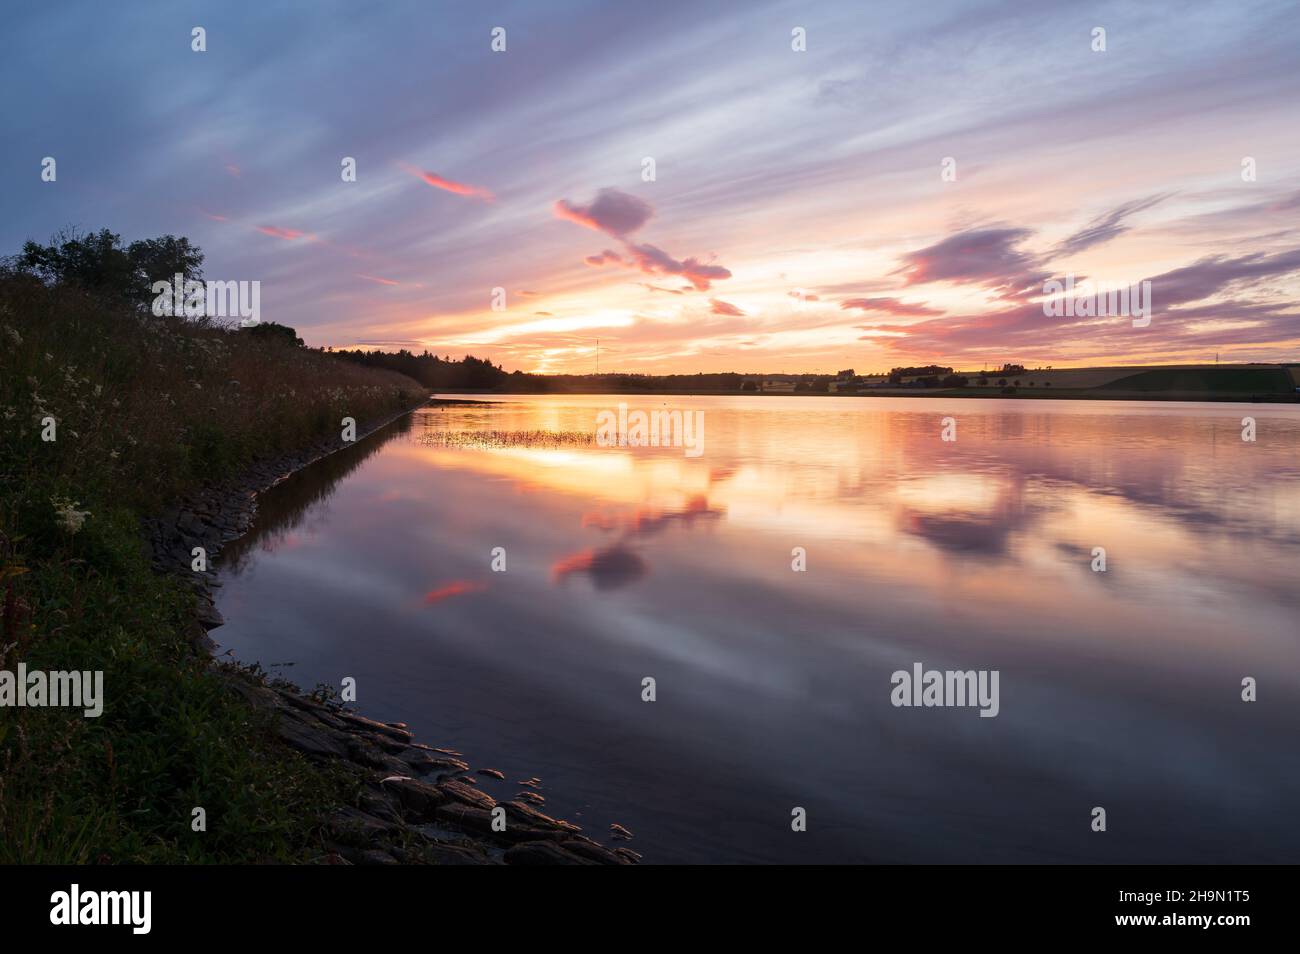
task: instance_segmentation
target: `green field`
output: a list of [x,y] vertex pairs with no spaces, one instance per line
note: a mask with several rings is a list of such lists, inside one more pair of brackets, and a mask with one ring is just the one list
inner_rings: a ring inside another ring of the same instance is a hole
[[1270,394],[1294,392],[1294,387],[1290,375],[1282,369],[1273,367],[1255,368],[1237,366],[1220,369],[1211,367],[1186,369],[1168,368],[1145,371],[1113,380],[1101,386],[1101,389],[1143,392],[1202,392],[1208,394]]

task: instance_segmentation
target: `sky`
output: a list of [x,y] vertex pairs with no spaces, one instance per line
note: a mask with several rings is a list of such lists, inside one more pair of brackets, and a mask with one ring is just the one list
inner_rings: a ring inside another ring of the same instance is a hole
[[[206,279],[261,282],[261,319],[294,326],[310,346],[410,349],[489,358],[509,370],[588,373],[601,372],[866,372],[913,364],[1054,366],[1300,360],[1300,11],[1293,2],[805,2],[549,2],[59,3],[7,10],[0,52],[5,97],[0,173],[0,254],[68,227],[111,229],[130,239],[183,234],[204,249]],[[1151,318],[1048,315],[1044,284],[1070,275],[1083,291],[1150,282]],[[43,158],[56,159],[56,181],[41,181]],[[192,50],[194,27],[206,30],[206,51]],[[345,156],[356,160],[356,182],[341,175]]]

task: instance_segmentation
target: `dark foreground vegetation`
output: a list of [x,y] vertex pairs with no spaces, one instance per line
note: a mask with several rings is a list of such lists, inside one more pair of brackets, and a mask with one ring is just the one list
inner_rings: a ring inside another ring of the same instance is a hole
[[[183,495],[236,474],[253,462],[338,433],[340,418],[371,419],[414,406],[427,391],[396,371],[372,368],[302,347],[291,329],[243,329],[202,320],[153,316],[148,307],[148,283],[176,273],[198,278],[203,254],[171,236],[125,247],[111,232],[90,236],[64,236],[48,247],[31,245],[0,267],[0,670],[104,670],[103,715],[89,719],[76,708],[0,708],[0,863],[244,862],[303,859],[317,848],[316,818],[338,798],[340,781],[276,744],[261,717],[230,693],[191,642],[194,596],[175,579],[154,573],[141,538],[141,521]],[[206,811],[207,831],[192,831],[192,809]]]

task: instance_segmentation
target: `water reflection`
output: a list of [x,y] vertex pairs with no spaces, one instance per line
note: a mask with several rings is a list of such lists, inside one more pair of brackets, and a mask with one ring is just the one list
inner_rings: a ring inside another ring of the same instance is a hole
[[295,532],[328,519],[328,501],[338,484],[395,438],[410,433],[412,417],[403,416],[379,429],[355,445],[336,451],[307,468],[297,471],[258,497],[257,522],[252,532],[227,544],[220,554],[220,570],[237,574],[245,570],[253,551],[272,552],[293,547],[299,542]]
[[[671,448],[602,448],[580,439],[613,399],[583,395],[424,408],[395,430],[268,494],[256,535],[227,551],[221,639],[243,659],[293,659],[306,685],[352,675],[369,690],[368,713],[409,722],[430,744],[451,743],[478,762],[546,780],[549,808],[599,832],[613,820],[637,831],[650,860],[1281,860],[1300,850],[1290,806],[1300,791],[1293,727],[1300,712],[1300,648],[1295,622],[1300,595],[1300,414],[1288,407],[1253,408],[1260,440],[1240,441],[1240,407],[907,399],[677,398],[675,406],[706,411],[706,452],[694,460]],[[969,719],[963,711],[895,709],[888,704],[889,673],[918,661],[935,668],[999,668],[1004,701],[997,719]],[[1098,803],[1127,820],[1123,838],[1090,839],[1086,812]],[[1245,674],[1267,679],[1267,703],[1242,704],[1238,685]],[[811,830],[792,839],[787,822],[792,805],[809,807]],[[652,674],[661,688],[654,705],[640,701],[641,679]],[[958,441],[940,440],[941,417],[957,417]],[[1106,548],[1107,572],[1092,572],[1096,547]],[[807,571],[792,569],[793,548],[807,552]],[[492,572],[492,553],[500,547],[508,569]]]

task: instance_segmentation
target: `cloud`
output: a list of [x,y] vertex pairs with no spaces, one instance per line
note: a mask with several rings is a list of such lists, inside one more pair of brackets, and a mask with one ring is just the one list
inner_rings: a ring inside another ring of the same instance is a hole
[[1032,234],[1032,230],[1020,228],[970,229],[953,235],[935,244],[904,255],[900,271],[905,277],[905,285],[910,286],[940,281],[962,284],[979,284],[1011,294],[1020,294],[1042,283],[1049,275],[1038,270],[1040,259],[1017,247]]
[[404,164],[399,164],[404,170],[432,187],[467,197],[478,198],[488,202],[494,201],[494,196],[492,192],[485,188],[448,179],[436,173],[423,170]]
[[867,312],[880,312],[896,316],[928,316],[941,315],[942,311],[918,304],[908,303],[896,298],[888,297],[860,298],[843,300],[840,304],[841,309],[857,309]]
[[1003,311],[932,319],[908,325],[887,324],[864,326],[878,334],[867,337],[891,349],[905,353],[954,358],[963,355],[1012,356],[1019,360],[1122,355],[1139,346],[1143,352],[1202,354],[1233,346],[1278,344],[1300,338],[1300,313],[1292,302],[1217,301],[1223,294],[1237,294],[1300,270],[1300,247],[1280,252],[1210,256],[1149,278],[1154,319],[1148,328],[1134,329],[1128,316],[1054,318],[1045,316],[1041,300],[1020,303]]
[[613,188],[600,189],[594,201],[587,205],[580,205],[563,198],[555,202],[553,208],[555,216],[621,239],[638,230],[653,217],[654,211],[650,204],[637,197]]
[[427,607],[457,596],[486,590],[486,583],[466,580],[457,580],[438,588],[430,591],[423,596],[423,604]]
[[631,583],[645,576],[649,570],[643,559],[635,552],[620,543],[600,550],[588,549],[559,559],[552,565],[552,573],[555,580],[559,582],[574,574],[581,573],[588,576],[597,589],[605,590],[614,589]]
[[596,255],[590,255],[584,258],[584,262],[593,267],[599,267],[609,264],[625,265],[628,264],[619,254],[611,250],[607,249]]
[[1088,248],[1108,241],[1129,230],[1129,226],[1124,224],[1125,219],[1137,213],[1153,207],[1170,197],[1173,193],[1162,193],[1125,203],[1097,218],[1087,226],[1065,239],[1049,254],[1049,258],[1076,253]]
[[295,240],[304,236],[306,233],[298,230],[288,229],[275,226],[257,226],[257,231],[278,238],[285,240]]
[[1163,273],[1152,278],[1153,297],[1157,306],[1162,308],[1203,299],[1236,285],[1247,284],[1300,270],[1300,248],[1294,248],[1287,251],[1271,254],[1259,252],[1232,257],[1223,255],[1205,257],[1190,265]]
[[738,307],[727,302],[717,299],[709,299],[710,309],[711,313],[715,314],[733,316],[744,316],[746,313]]
[[627,258],[609,249],[585,258],[585,263],[594,267],[610,264],[638,269],[647,274],[678,275],[690,282],[690,287],[698,291],[709,290],[711,282],[731,277],[731,272],[724,267],[702,262],[694,257],[679,261],[660,248],[647,243],[635,244],[628,237],[653,217],[654,211],[650,204],[639,198],[612,188],[606,188],[599,191],[595,200],[584,206],[562,199],[555,202],[553,209],[557,217],[609,235],[621,241]]
[[690,282],[692,287],[698,291],[709,290],[712,281],[730,278],[732,273],[725,267],[703,263],[692,257],[680,262],[658,247],[649,244],[635,245],[629,243],[624,246],[637,268],[648,274],[678,275]]
[[402,284],[400,281],[393,280],[376,277],[360,273],[357,273],[357,276],[368,281],[389,286],[396,286]]

